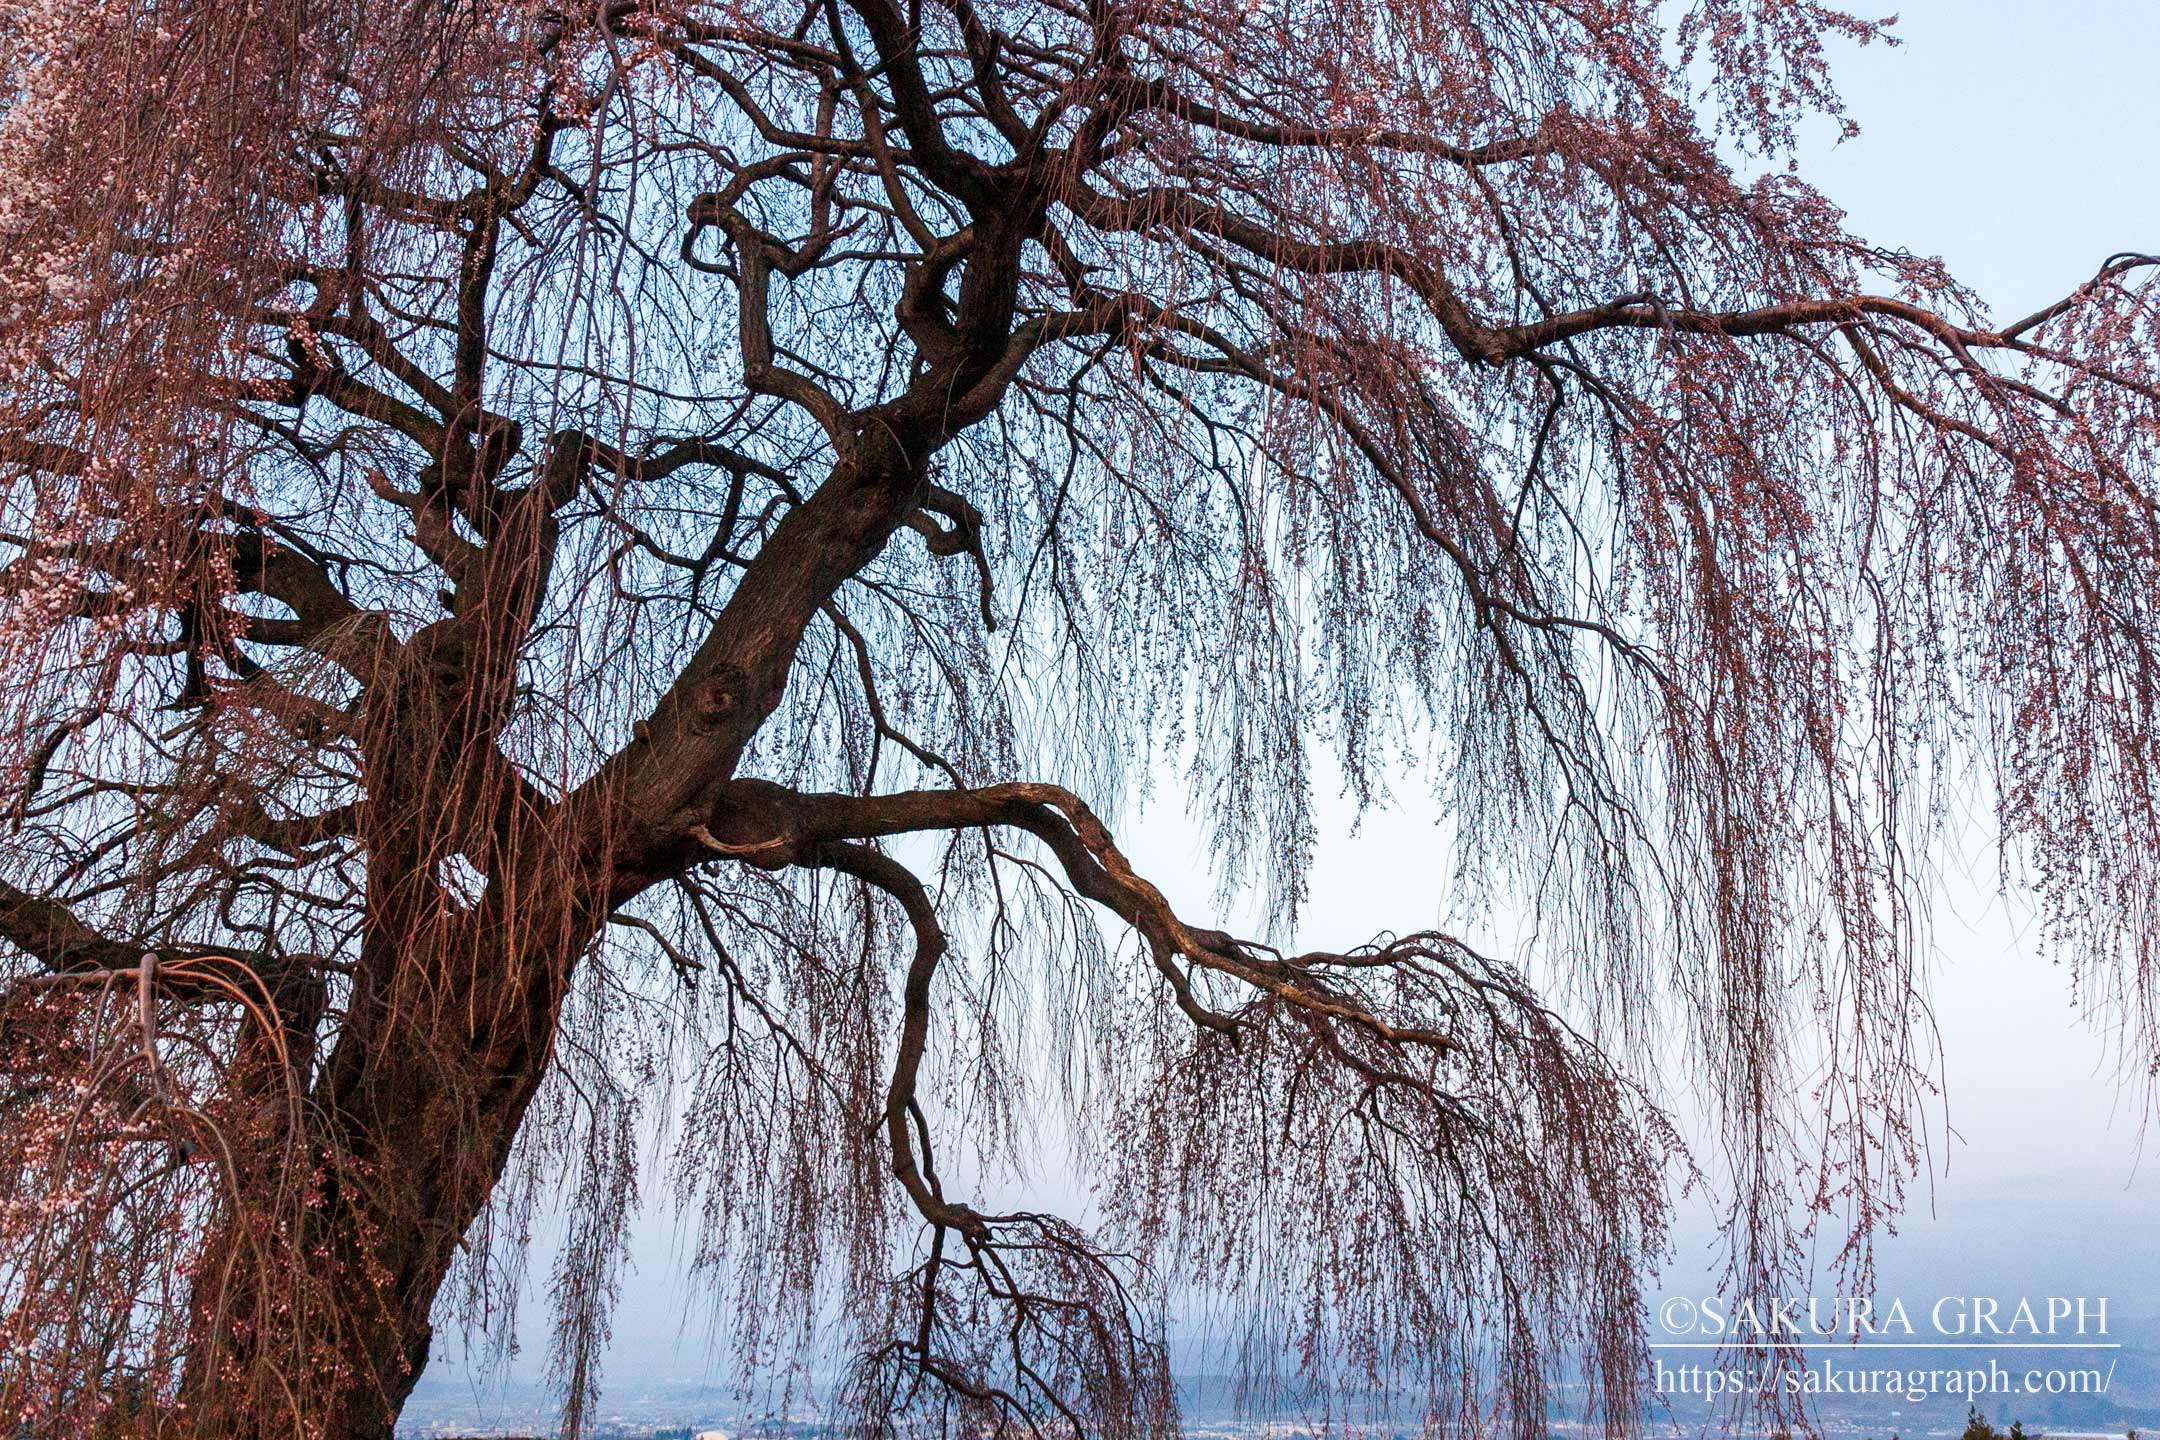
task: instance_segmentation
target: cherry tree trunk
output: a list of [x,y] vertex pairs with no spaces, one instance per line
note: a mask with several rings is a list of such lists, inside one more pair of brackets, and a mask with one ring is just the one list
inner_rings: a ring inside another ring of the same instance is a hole
[[[505,963],[492,984],[457,963],[415,965],[407,955],[402,971],[464,980],[446,991],[448,1002],[415,1007],[409,995],[375,1005],[372,1023],[349,1028],[308,1103],[325,1111],[312,1146],[315,1187],[297,1221],[301,1283],[297,1290],[264,1290],[262,1249],[249,1243],[246,1219],[275,1211],[276,1194],[248,1195],[251,1180],[270,1193],[284,1178],[241,1175],[241,1200],[221,1246],[229,1260],[209,1266],[199,1281],[189,1366],[182,1380],[183,1433],[266,1440],[304,1435],[325,1440],[387,1440],[430,1355],[433,1305],[465,1237],[488,1203],[542,1074],[559,1004],[553,986],[511,983],[518,966]],[[291,1324],[255,1319],[262,1307],[298,1306],[309,1317],[296,1343]],[[258,1335],[281,1336],[271,1354]],[[290,1275],[272,1259],[268,1271]]]

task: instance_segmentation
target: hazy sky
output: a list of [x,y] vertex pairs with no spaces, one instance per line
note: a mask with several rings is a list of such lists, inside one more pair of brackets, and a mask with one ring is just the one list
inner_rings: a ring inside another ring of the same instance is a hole
[[[2019,3],[1928,0],[1900,11],[1901,47],[1848,56],[1839,71],[1861,137],[1802,157],[1806,173],[1849,212],[1853,228],[1870,238],[1941,256],[2006,319],[2058,297],[2116,251],[2160,249],[2160,182],[2148,146],[2159,130],[2160,6],[2128,0]],[[1949,1117],[1958,1134],[1931,1220],[1917,1213],[1886,1255],[1890,1282],[1910,1274],[1921,1288],[2069,1293],[2113,1290],[2129,1313],[2160,1313],[2160,1155],[2138,1164],[2139,1117],[2118,1107],[2112,1075],[2095,1071],[2093,1035],[2076,1023],[2066,977],[2033,955],[2019,906],[1993,898],[1983,834],[1974,835],[1981,887],[1945,897],[1933,994],[1946,1050]]]
[[[1941,256],[2004,317],[2025,313],[2075,286],[2116,250],[2160,248],[2160,192],[2149,150],[2160,129],[2160,4],[1925,0],[1900,11],[1901,47],[1841,54],[1838,74],[1861,137],[1835,146],[1826,127],[1803,156],[1803,173],[1848,210],[1854,230],[1875,241]],[[1886,1291],[1910,1294],[2107,1294],[2117,1314],[2160,1314],[2160,1155],[2137,1163],[2138,1117],[2119,1104],[2112,1075],[2096,1065],[2094,1036],[2078,1025],[2065,975],[2036,957],[2018,904],[1996,898],[1985,831],[1971,832],[1977,883],[1952,886],[1939,908],[1932,994],[1945,1048],[1948,1117],[1956,1135],[1930,1197],[1925,1191],[1881,1257]],[[1432,815],[1411,784],[1406,809],[1370,816],[1355,836],[1345,807],[1326,804],[1305,939],[1334,946],[1434,923],[1444,874]],[[610,1369],[619,1376],[694,1373],[703,1368],[696,1344],[676,1342],[685,1300],[673,1277],[673,1221],[663,1213],[644,1220],[635,1248],[639,1272],[627,1279]],[[1164,784],[1150,810],[1125,816],[1121,834],[1135,861],[1193,916],[1207,915],[1210,885],[1174,785]],[[534,1304],[523,1326],[528,1357],[544,1354],[545,1318]],[[455,1363],[457,1344],[445,1338],[437,1357]]]
[[[1928,0],[1898,10],[1898,46],[1843,51],[1835,72],[1861,136],[1839,145],[1826,124],[1800,157],[1802,174],[1845,208],[1854,231],[1875,242],[1940,256],[2006,320],[2064,295],[2116,251],[2160,249],[2160,176],[2149,150],[2160,129],[2160,4]],[[1984,799],[1968,838],[1972,879],[1947,886],[1938,906],[1931,993],[1946,1055],[1947,1164],[1881,1253],[1885,1288],[1947,1293],[2113,1294],[2123,1313],[2160,1314],[2160,1152],[2139,1163],[2139,1118],[2099,1060],[2094,1034],[2078,1023],[2067,975],[2037,954],[2022,905],[1997,896]],[[1313,904],[1301,938],[1333,946],[1433,923],[1442,873],[1429,804],[1369,818],[1353,837],[1347,812],[1335,807],[1318,851]],[[1192,840],[1166,801],[1124,830],[1136,863],[1182,903],[1204,905],[1208,892]]]

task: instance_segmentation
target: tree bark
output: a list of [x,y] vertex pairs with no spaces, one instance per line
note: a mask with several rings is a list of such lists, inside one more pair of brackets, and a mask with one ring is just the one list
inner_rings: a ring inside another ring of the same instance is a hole
[[[313,1101],[328,1111],[311,1151],[321,1183],[299,1226],[297,1267],[306,1278],[303,1352],[262,1353],[257,1335],[291,1335],[290,1325],[255,1325],[250,1312],[283,1297],[255,1289],[261,1277],[237,1230],[246,1208],[228,1219],[235,1262],[214,1293],[199,1298],[188,1368],[181,1385],[187,1433],[250,1440],[306,1434],[328,1440],[387,1440],[430,1355],[433,1305],[459,1248],[503,1174],[524,1115],[544,1076],[570,964],[566,957],[525,953],[491,968],[466,963],[476,948],[468,940],[446,954],[404,958],[405,976],[420,971],[466,982],[447,991],[458,1001],[421,1008],[387,996],[371,1005],[365,1035],[344,1036]],[[270,1202],[247,1195],[244,1175],[241,1201],[263,1212]]]

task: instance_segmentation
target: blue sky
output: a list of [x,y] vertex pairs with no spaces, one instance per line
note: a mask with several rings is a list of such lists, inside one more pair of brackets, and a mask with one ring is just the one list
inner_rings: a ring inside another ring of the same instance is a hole
[[[1874,242],[1940,256],[2005,319],[2025,314],[2073,289],[2115,251],[2160,249],[2160,172],[2148,150],[2160,130],[2160,4],[1925,0],[1898,11],[1898,45],[1843,50],[1835,71],[1860,137],[1839,144],[1831,124],[1816,125],[1800,156],[1801,173],[1846,209],[1852,229]],[[1997,894],[1985,797],[1974,797],[1978,812],[1963,834],[1966,876],[1949,878],[1938,901],[1931,993],[1945,1053],[1945,1092],[1937,1114],[1938,1170],[1879,1257],[1886,1294],[2113,1294],[2123,1314],[2160,1314],[2160,1153],[2140,1161],[2141,1118],[2077,1013],[2067,974],[2042,956],[2020,900]],[[1335,945],[1432,922],[1444,874],[1433,843],[1435,812],[1409,786],[1405,808],[1367,819],[1354,836],[1345,810],[1323,832],[1303,939]],[[1137,864],[1183,904],[1206,908],[1198,844],[1179,822],[1172,799],[1122,827]],[[1670,1281],[1684,1290],[1695,1249],[1683,1254]]]
[[[2127,3],[1978,3],[1931,0],[1903,8],[1897,30],[1905,44],[1846,56],[1838,74],[1862,136],[1802,155],[1805,172],[1847,210],[1858,233],[1943,258],[2005,318],[2055,299],[2118,250],[2160,248],[2160,183],[2146,146],[2160,130],[2160,93],[2152,79],[2160,51],[2160,5]],[[1995,1290],[2061,1286],[2081,1277],[2098,1289],[2114,1286],[2131,1312],[2160,1313],[2160,1270],[2147,1239],[2160,1213],[2160,1156],[2138,1163],[2139,1116],[2118,1098],[2112,1072],[2096,1066],[2094,1035],[2076,1022],[2066,976],[2036,956],[2018,905],[1992,896],[1986,834],[1970,834],[1979,886],[1952,886],[1940,920],[1934,996],[1945,1043],[1949,1118],[1956,1132],[1931,1216],[1916,1213],[1886,1255],[1889,1280],[1908,1274],[1924,1288],[1995,1279]]]

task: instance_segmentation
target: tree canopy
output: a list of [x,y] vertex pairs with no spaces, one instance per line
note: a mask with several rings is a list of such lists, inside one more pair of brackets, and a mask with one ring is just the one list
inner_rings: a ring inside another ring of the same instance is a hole
[[[1541,1432],[1557,1376],[1588,1376],[1593,1414],[1629,1429],[1643,1381],[1641,1293],[1690,1162],[1663,1112],[1678,1085],[1717,1116],[1733,1287],[1774,1295],[1825,1222],[1857,1275],[1915,1167],[1931,1068],[1921,967],[1934,840],[1978,793],[2082,984],[2119,1008],[2128,1059],[2154,1058],[2159,405],[2152,256],[2066,257],[2064,300],[1999,318],[1932,261],[1865,242],[1785,164],[1802,126],[1842,124],[1825,52],[1878,28],[1804,0],[711,0],[551,6],[396,0],[10,0],[0,8],[0,940],[0,1407],[42,1432],[386,1437],[444,1319],[501,1326],[535,1207],[564,1196],[570,1236],[549,1282],[567,1429],[584,1426],[652,1124],[676,1116],[663,1186],[691,1217],[748,1370],[838,1334],[862,1431],[1162,1435],[1176,1426],[1161,1316],[1181,1285],[1235,1294],[1254,1378],[1292,1393],[1377,1386],[1463,1431]],[[1535,917],[1535,971],[1432,930],[1295,950],[1318,766],[1362,804],[1427,781],[1447,818],[1432,876],[1452,913],[1508,901]],[[1207,828],[1226,892],[1251,887],[1274,928],[1241,938],[1179,911],[1123,855],[1114,826],[1137,781],[1175,774]],[[961,1180],[1024,1164],[1045,1115],[1102,1180],[1093,1217],[992,1209]],[[1677,1019],[1685,1071],[1657,1064]]]

